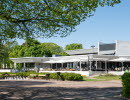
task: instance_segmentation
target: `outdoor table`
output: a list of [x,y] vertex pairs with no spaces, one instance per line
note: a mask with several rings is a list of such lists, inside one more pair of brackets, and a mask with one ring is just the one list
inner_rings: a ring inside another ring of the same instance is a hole
[[46,78],[46,75],[40,74],[39,73],[38,77]]

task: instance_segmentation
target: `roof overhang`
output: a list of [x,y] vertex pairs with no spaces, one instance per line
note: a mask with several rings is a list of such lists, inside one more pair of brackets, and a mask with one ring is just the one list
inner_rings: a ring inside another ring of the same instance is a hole
[[92,49],[82,49],[70,50],[66,50],[65,52],[70,55],[77,55],[90,54],[97,54],[98,52],[98,48],[94,48]]

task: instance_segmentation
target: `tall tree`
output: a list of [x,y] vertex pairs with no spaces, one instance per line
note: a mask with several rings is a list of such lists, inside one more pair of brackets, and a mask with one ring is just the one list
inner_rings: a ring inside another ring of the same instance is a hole
[[38,36],[42,37],[46,37],[59,36],[64,37],[71,33],[69,32],[75,31],[75,26],[79,25],[79,24],[87,18],[93,15],[93,12],[97,10],[95,9],[99,6],[106,6],[104,5],[112,6],[115,4],[121,3],[120,2],[120,0],[0,0],[0,36],[2,40],[4,40],[12,38],[19,38],[34,37],[38,37]]
[[42,42],[41,47],[45,48],[45,49],[50,51],[51,54],[58,54],[62,52],[63,50],[63,48],[58,45],[54,43],[48,42],[50,43],[43,43]]
[[6,44],[0,43],[0,66],[3,66],[3,64],[8,64],[8,66],[10,62],[11,62],[9,58],[9,55],[10,53],[17,44],[18,46],[18,43],[14,41],[10,41],[12,42],[8,41],[8,42],[4,43]]
[[82,49],[83,48],[82,45],[83,44],[73,43],[72,44],[66,45],[65,50],[69,50]]
[[21,45],[19,45],[15,46],[13,50],[12,51],[11,53],[10,51],[10,57],[14,58],[19,57],[43,57],[45,54],[45,56],[49,56],[49,57],[53,55],[54,54],[66,55],[65,54],[64,52],[63,54],[63,50],[62,47],[61,47],[58,45],[54,43],[41,43],[38,41],[31,38],[27,38],[29,39],[26,39],[25,43],[24,43]]

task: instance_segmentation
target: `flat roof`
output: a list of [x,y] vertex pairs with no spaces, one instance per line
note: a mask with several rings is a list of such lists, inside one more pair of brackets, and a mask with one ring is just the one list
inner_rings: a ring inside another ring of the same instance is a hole
[[103,55],[92,54],[88,55],[79,55],[69,56],[65,56],[51,57],[30,57],[16,58],[11,58],[12,61],[16,63],[52,63],[50,62],[55,63],[56,63],[63,62],[61,63],[70,62],[78,62],[82,61],[85,62],[89,60],[90,61],[109,61],[109,60],[118,58],[118,56],[110,55]]
[[98,53],[98,48],[93,48],[91,49],[82,49],[70,50],[66,50],[65,52],[70,55],[75,55],[78,54],[76,55],[85,54],[90,54],[95,53],[93,54],[97,53],[96,54]]

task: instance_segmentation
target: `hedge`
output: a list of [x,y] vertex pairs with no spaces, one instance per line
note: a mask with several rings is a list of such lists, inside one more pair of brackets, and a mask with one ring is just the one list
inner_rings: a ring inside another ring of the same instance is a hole
[[122,78],[122,82],[123,88],[122,95],[125,97],[130,98],[130,73],[124,73],[124,75],[120,78]]
[[50,73],[50,79],[57,79],[57,78],[61,80],[65,80],[76,81],[82,81],[83,79],[84,78],[80,75],[82,74],[70,73],[61,73],[60,76],[57,76],[57,73]]
[[64,76],[63,77],[65,78],[65,80],[78,81],[82,81],[83,80],[83,76],[80,75],[82,74],[70,73],[64,73],[60,74]]
[[[82,74],[70,73],[60,73],[60,75],[57,75],[57,73],[49,73],[50,75],[50,77],[48,78],[53,79],[65,80],[74,81],[82,81],[83,80],[83,76],[80,75]],[[39,74],[40,76],[41,74],[45,75],[48,73],[44,73],[30,72],[23,72],[13,73],[9,72],[11,73],[1,73],[0,74],[2,74],[3,78],[6,74],[7,76],[11,74],[15,74],[16,76],[25,77],[29,77],[31,73],[32,74],[36,74],[37,78]]]

